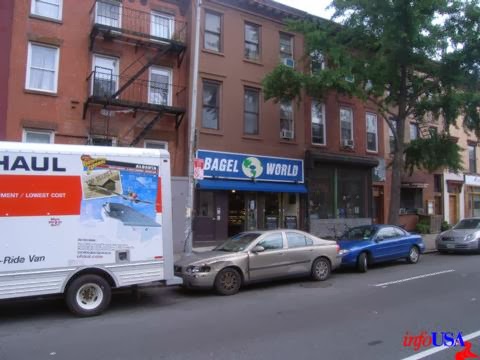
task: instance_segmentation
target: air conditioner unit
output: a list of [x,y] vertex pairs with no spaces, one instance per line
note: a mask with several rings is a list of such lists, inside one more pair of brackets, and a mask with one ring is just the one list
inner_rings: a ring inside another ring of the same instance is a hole
[[354,143],[353,140],[348,139],[347,141],[347,139],[343,139],[342,142],[342,146],[345,148],[352,148],[354,147]]
[[293,58],[284,58],[282,61],[283,64],[289,67],[294,68],[295,66],[295,62]]
[[292,130],[282,129],[280,133],[280,137],[283,139],[293,139],[294,137],[294,132]]

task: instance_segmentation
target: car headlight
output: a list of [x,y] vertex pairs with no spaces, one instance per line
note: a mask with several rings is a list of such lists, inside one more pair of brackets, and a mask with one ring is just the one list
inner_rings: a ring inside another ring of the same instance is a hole
[[339,251],[339,255],[342,256],[343,256],[350,252],[351,251],[346,249],[342,249]]
[[194,265],[186,267],[186,272],[189,273],[193,273],[191,274],[198,273],[205,273],[210,271],[211,269],[210,267],[205,265],[199,266],[192,266]]
[[475,238],[475,234],[470,234],[466,236],[465,239],[466,241],[470,241],[474,239]]

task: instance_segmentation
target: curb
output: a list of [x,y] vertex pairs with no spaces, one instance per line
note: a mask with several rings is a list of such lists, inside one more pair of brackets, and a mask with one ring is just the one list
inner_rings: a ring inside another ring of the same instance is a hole
[[436,249],[427,249],[429,250],[425,250],[423,254],[429,254],[438,252],[438,250]]

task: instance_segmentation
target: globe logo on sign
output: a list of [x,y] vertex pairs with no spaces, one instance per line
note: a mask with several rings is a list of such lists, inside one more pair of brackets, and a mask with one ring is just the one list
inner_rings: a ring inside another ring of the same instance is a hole
[[242,170],[245,175],[250,178],[255,178],[260,177],[263,172],[263,168],[261,163],[260,160],[254,157],[248,157],[243,160],[242,165]]

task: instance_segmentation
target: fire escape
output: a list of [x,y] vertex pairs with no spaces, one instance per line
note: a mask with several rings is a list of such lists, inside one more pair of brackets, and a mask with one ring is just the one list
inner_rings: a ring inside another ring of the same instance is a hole
[[89,50],[94,51],[98,47],[115,43],[121,44],[125,50],[130,51],[124,45],[131,46],[134,50],[137,59],[123,69],[121,73],[112,66],[95,63],[93,69],[87,78],[88,86],[88,95],[84,104],[83,115],[84,120],[93,107],[100,108],[103,114],[111,114],[117,112],[125,112],[132,113],[135,120],[133,126],[121,137],[128,140],[128,146],[135,146],[154,126],[163,116],[173,116],[175,120],[175,129],[179,127],[186,111],[186,87],[172,84],[172,71],[150,71],[151,67],[166,59],[172,59],[176,66],[180,67],[185,56],[187,31],[186,23],[175,20],[173,15],[161,12],[145,12],[125,7],[119,0],[96,0],[90,12],[91,24]]

